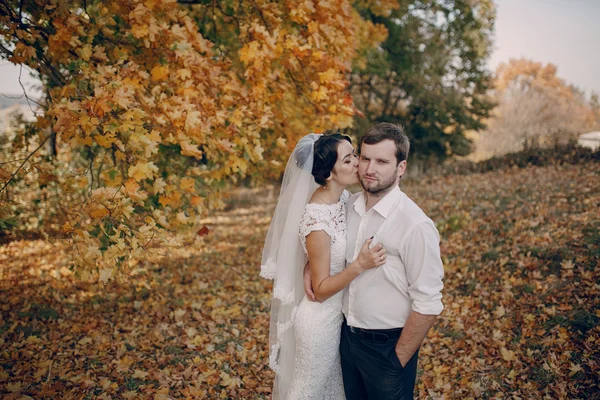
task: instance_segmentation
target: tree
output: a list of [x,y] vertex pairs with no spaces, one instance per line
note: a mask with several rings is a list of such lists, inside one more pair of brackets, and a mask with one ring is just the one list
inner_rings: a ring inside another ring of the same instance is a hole
[[370,51],[365,65],[359,65],[351,80],[351,92],[358,108],[364,113],[364,118],[357,118],[357,129],[362,130],[372,122],[390,122],[402,124],[409,136],[416,154],[424,157],[432,156],[443,159],[452,155],[467,155],[471,150],[471,142],[465,136],[466,131],[482,129],[484,120],[494,105],[487,93],[491,83],[491,76],[486,67],[486,62],[491,50],[491,37],[495,15],[493,2],[486,0],[471,1],[455,0],[443,0],[426,2],[405,0],[399,2],[399,7],[388,16],[373,15],[367,10],[362,11],[363,17],[387,27],[388,37],[379,48]]
[[597,119],[593,107],[593,100],[589,103],[585,98],[584,93],[557,76],[557,67],[552,64],[544,64],[525,59],[512,59],[507,63],[499,64],[496,74],[495,95],[499,105],[489,123],[479,142],[480,151],[488,155],[497,155],[526,148],[554,145],[574,140],[588,129],[592,128]]
[[[283,166],[277,161],[287,156],[297,138],[308,132],[351,125],[354,108],[347,90],[347,76],[352,62],[378,41],[364,32],[383,30],[361,18],[348,1],[288,0],[284,2],[220,0],[177,3],[173,0],[35,1],[0,0],[0,52],[3,58],[36,71],[44,85],[44,97],[40,102],[40,114],[34,124],[27,125],[9,144],[7,156],[0,159],[1,220],[23,224],[23,220],[34,218],[33,228],[58,215],[63,217],[61,229],[73,242],[78,264],[90,270],[99,269],[103,278],[109,277],[115,269],[148,257],[154,244],[168,240],[167,232],[195,224],[206,211],[219,205],[218,191],[228,182],[266,172],[275,175]],[[394,5],[392,1],[361,1],[361,8],[384,16]]]

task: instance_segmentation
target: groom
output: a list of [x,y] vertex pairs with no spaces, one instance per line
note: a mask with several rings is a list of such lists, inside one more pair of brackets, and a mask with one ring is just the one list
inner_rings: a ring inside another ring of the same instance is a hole
[[[347,399],[412,399],[416,376],[418,350],[427,333],[442,310],[443,267],[440,256],[439,235],[432,220],[397,186],[406,169],[410,143],[400,126],[381,122],[366,132],[361,140],[358,175],[364,191],[354,195],[347,201],[347,263],[354,261],[364,241],[374,236],[373,243],[382,243],[386,250],[386,262],[383,266],[366,271],[354,280],[344,291],[343,305],[344,321],[341,334],[340,349],[344,386]],[[306,291],[310,299],[310,286]]]

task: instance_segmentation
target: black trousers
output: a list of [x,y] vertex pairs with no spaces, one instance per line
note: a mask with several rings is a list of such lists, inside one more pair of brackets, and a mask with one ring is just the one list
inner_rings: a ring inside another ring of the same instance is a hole
[[344,319],[342,326],[340,345],[341,362],[346,400],[384,400],[413,399],[413,394],[416,377],[418,350],[403,368],[395,353],[395,346],[402,330],[376,330],[364,332],[349,327]]

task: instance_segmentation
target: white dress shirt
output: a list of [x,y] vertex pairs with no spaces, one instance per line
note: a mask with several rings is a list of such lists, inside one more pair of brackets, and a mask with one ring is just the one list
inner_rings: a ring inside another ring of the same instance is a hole
[[355,260],[366,240],[374,236],[373,244],[382,243],[386,250],[386,263],[380,267],[365,271],[351,282],[344,291],[343,304],[343,311],[349,326],[371,329],[386,329],[403,327],[407,318],[412,310],[425,315],[439,315],[443,309],[441,291],[443,287],[443,266],[441,261],[439,245],[439,234],[433,222],[399,187],[395,187],[367,212],[365,202],[366,198],[363,192],[355,194],[347,201],[347,237],[346,260],[348,264]]

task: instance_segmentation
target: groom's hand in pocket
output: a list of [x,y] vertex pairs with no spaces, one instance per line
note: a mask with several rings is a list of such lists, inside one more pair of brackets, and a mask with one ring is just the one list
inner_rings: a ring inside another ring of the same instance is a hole
[[310,269],[310,265],[308,262],[305,266],[304,271],[304,289],[308,300],[312,302],[318,302],[318,301],[313,291],[311,274]]

